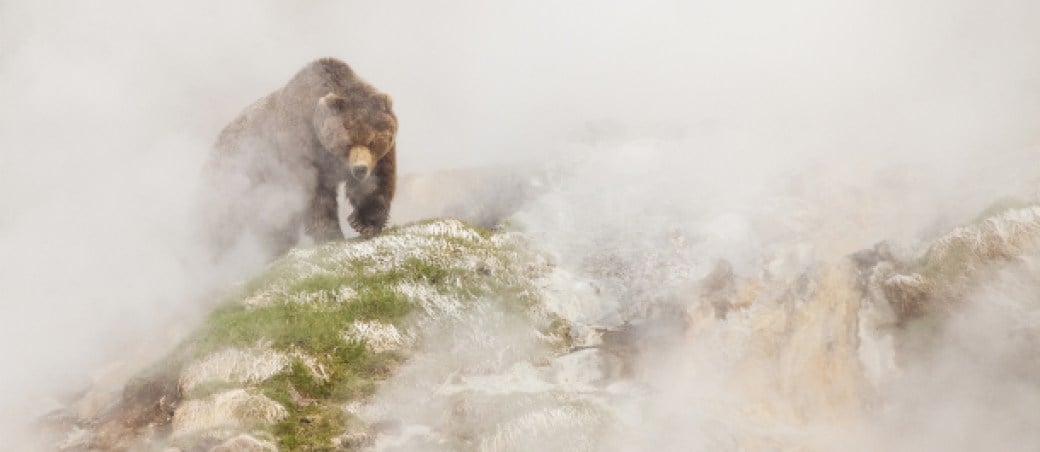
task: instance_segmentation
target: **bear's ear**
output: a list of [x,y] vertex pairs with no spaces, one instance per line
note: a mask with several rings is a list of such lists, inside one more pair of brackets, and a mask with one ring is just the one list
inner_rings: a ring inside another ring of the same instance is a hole
[[318,104],[319,106],[323,106],[332,110],[340,112],[344,110],[346,106],[346,100],[339,96],[331,92],[319,99]]
[[390,96],[384,93],[381,93],[377,95],[388,112],[392,110],[392,100]]

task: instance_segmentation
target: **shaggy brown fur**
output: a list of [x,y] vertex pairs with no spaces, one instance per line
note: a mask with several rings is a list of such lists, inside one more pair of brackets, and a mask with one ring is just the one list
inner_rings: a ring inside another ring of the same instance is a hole
[[342,239],[336,197],[337,184],[345,182],[346,196],[353,208],[348,220],[352,228],[365,236],[377,235],[386,224],[396,182],[395,140],[397,125],[390,98],[362,80],[344,63],[332,58],[323,58],[308,64],[283,87],[259,100],[245,110],[220,133],[207,171],[210,184],[206,193],[213,201],[207,216],[216,221],[210,228],[218,252],[232,246],[243,232],[253,232],[271,254],[278,255],[297,243],[300,226],[318,242]]

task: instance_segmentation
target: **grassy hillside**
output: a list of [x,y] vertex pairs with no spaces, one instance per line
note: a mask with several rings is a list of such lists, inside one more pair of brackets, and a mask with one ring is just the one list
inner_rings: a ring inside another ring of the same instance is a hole
[[[505,232],[497,234],[456,220],[434,220],[393,228],[373,239],[330,243],[312,248],[293,250],[255,279],[234,290],[175,351],[127,385],[121,405],[108,412],[86,445],[116,447],[141,441],[186,449],[207,448],[226,442],[246,441],[261,449],[303,450],[358,446],[365,441],[365,426],[342,408],[373,393],[379,380],[387,378],[406,357],[426,326],[440,319],[461,316],[477,299],[526,316],[537,299],[524,249],[518,238]],[[540,321],[546,331],[554,325]]]

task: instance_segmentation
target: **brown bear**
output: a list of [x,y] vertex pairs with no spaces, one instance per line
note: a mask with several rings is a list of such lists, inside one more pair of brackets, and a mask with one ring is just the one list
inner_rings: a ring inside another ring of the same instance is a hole
[[338,214],[337,186],[344,182],[346,197],[354,209],[348,218],[351,227],[366,238],[378,234],[386,224],[395,188],[395,141],[398,124],[389,97],[358,77],[347,64],[332,58],[322,58],[305,66],[284,86],[248,107],[220,133],[206,171],[208,184],[204,190],[207,200],[208,234],[215,252],[221,254],[236,243],[243,233],[251,233],[267,253],[276,257],[298,243],[300,227],[318,243],[343,238]]

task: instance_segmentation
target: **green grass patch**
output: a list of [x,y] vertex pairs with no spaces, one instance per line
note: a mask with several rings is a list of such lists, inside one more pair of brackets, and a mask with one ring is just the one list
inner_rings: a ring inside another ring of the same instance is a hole
[[393,367],[402,361],[403,357],[390,353],[372,353],[360,342],[354,342],[323,362],[329,378],[325,381],[316,378],[301,360],[294,360],[287,371],[263,382],[259,387],[262,393],[286,407],[289,412],[288,418],[273,426],[272,430],[284,450],[324,450],[330,447],[332,438],[344,431],[346,415],[339,406],[345,402],[368,396],[375,391],[376,381],[389,375]]
[[341,335],[357,320],[377,320],[390,323],[405,316],[413,309],[411,303],[391,287],[381,285],[363,286],[354,299],[334,304],[308,304],[285,301],[275,301],[268,305],[254,308],[239,304],[226,305],[215,310],[200,330],[193,342],[196,356],[202,356],[227,347],[250,347],[262,342],[270,342],[275,349],[286,350],[296,348],[311,354],[337,354],[339,350],[350,347]]
[[297,408],[291,412],[287,419],[274,425],[271,431],[276,435],[281,450],[304,451],[319,451],[332,450],[332,442],[336,435],[340,433],[345,429],[347,422],[347,415],[338,406],[310,405]]

